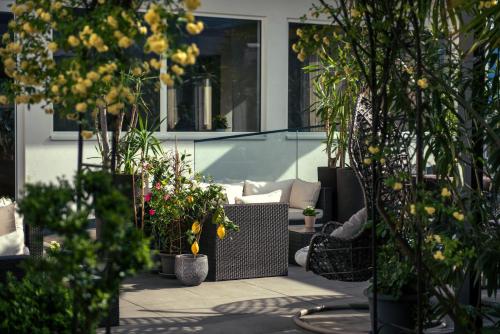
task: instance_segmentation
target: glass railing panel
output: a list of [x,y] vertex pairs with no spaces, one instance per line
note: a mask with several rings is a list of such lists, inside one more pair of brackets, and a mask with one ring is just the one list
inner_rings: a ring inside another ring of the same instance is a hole
[[319,125],[315,127],[296,129],[285,129],[251,134],[222,137],[195,141],[193,158],[195,171],[204,175],[213,177],[215,181],[227,183],[246,180],[263,181],[273,181],[299,178],[311,182],[317,180],[317,167],[328,165],[324,141],[326,136]]
[[297,146],[297,161],[298,169],[297,178],[310,182],[314,182],[318,180],[317,168],[327,166],[328,164],[328,158],[325,150],[326,146],[324,143],[326,137],[324,132],[310,132],[306,133],[302,132],[297,132],[293,134],[296,138]]
[[287,138],[287,131],[272,133],[258,134],[237,138],[230,138],[195,142],[194,153],[194,160],[195,172],[212,177],[218,182],[236,182],[245,180],[264,181],[279,180],[295,178],[297,174],[296,142]]

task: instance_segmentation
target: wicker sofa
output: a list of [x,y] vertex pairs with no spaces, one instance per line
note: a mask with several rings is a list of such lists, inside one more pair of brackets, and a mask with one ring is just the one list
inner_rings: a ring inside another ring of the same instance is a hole
[[264,204],[231,204],[225,206],[226,215],[239,226],[240,232],[231,232],[223,241],[217,238],[215,228],[205,228],[201,238],[200,251],[208,256],[209,267],[208,280],[216,281],[274,276],[283,276],[288,274],[288,204],[282,203],[268,203]]
[[21,279],[24,275],[24,271],[21,264],[32,256],[37,257],[41,257],[43,253],[43,241],[42,232],[40,228],[34,227],[30,227],[25,225],[25,244],[28,248],[30,252],[30,255],[20,255],[4,256],[0,256],[0,282],[4,283],[8,272],[10,272],[16,277]]

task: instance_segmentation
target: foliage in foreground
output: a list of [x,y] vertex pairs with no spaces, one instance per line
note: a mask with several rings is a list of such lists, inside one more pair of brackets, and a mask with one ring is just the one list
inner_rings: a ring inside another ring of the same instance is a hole
[[[110,175],[105,172],[85,172],[75,178],[76,187],[65,180],[59,180],[59,184],[40,184],[26,186],[26,195],[19,205],[26,224],[48,229],[62,237],[61,245],[53,244],[43,258],[30,260],[26,265],[26,276],[20,281],[10,278],[6,286],[0,289],[0,329],[8,333],[94,333],[99,322],[106,314],[108,304],[118,290],[123,279],[150,265],[150,255],[147,241],[139,230],[134,227],[131,221],[132,214],[129,202],[114,186]],[[101,240],[93,240],[87,230],[89,222],[88,218],[93,213],[102,223]],[[78,206],[78,194],[82,200]]]

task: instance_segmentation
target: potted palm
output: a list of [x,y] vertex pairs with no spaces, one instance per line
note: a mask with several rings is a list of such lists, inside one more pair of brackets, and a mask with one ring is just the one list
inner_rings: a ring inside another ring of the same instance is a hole
[[358,68],[348,43],[342,34],[337,34],[335,27],[328,26],[320,27],[313,25],[304,29],[300,34],[300,39],[294,48],[299,54],[308,55],[320,55],[317,63],[304,67],[305,71],[314,75],[313,82],[313,92],[318,100],[311,107],[311,111],[317,113],[325,127],[326,136],[325,149],[328,159],[328,166],[318,167],[318,179],[324,187],[329,187],[333,189],[335,194],[342,194],[342,196],[333,196],[333,210],[336,214],[335,220],[345,221],[363,206],[361,188],[352,168],[348,166],[347,155],[351,120],[358,96],[361,90],[360,75]]

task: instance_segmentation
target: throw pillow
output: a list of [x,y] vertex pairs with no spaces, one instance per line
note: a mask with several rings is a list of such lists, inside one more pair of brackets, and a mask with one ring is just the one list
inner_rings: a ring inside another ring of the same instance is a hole
[[341,226],[335,229],[330,235],[339,239],[349,240],[354,238],[362,231],[367,220],[367,211],[365,207],[357,212],[347,221]]
[[2,236],[16,231],[15,216],[15,205],[16,204],[12,203],[10,204],[5,206],[1,206],[0,209],[0,236]]
[[235,199],[236,197],[240,197],[243,196],[244,182],[239,182],[241,183],[227,184],[219,184],[224,188],[227,198],[228,204],[236,204]]
[[277,190],[266,194],[243,196],[235,197],[235,200],[236,204],[242,204],[263,203],[279,203],[282,193],[281,195],[281,190]]
[[21,237],[21,234],[17,231],[13,232],[2,236],[0,236],[0,256],[4,256],[21,255],[25,254],[24,245],[24,236]]
[[309,182],[298,179],[295,179],[293,183],[290,196],[290,208],[306,209],[308,206],[315,207],[318,199],[321,188],[321,182]]
[[[11,200],[7,198],[0,198],[0,210],[7,207],[13,206],[13,211],[14,229],[11,233],[1,236],[0,232],[0,255],[23,255],[21,254],[29,255],[29,250],[24,244],[24,232],[23,219],[17,212],[17,204]],[[0,225],[2,224],[2,220],[0,218]]]
[[246,180],[244,186],[243,195],[246,196],[253,195],[266,194],[277,190],[281,190],[281,195],[280,202],[286,203],[290,203],[290,195],[292,187],[294,181],[292,178],[287,180],[278,181],[274,182],[270,181],[261,182],[257,182]]

